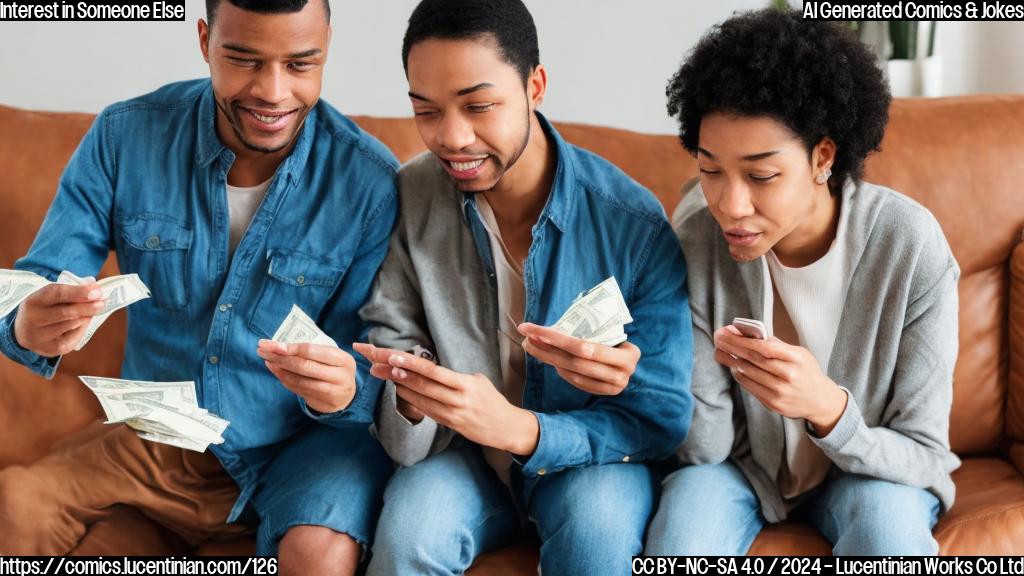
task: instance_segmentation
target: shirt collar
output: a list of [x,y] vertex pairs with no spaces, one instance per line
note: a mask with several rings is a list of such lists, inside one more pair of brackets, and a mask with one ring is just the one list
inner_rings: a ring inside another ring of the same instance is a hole
[[[560,231],[564,232],[573,215],[572,211],[575,207],[576,181],[573,151],[570,145],[564,141],[556,129],[540,112],[536,112],[541,127],[551,140],[556,149],[556,169],[548,199],[538,221],[550,220]],[[464,194],[463,205],[464,217],[469,218],[470,209],[475,205],[475,194]]]
[[[201,167],[207,167],[227,149],[217,134],[215,121],[217,109],[211,83],[203,93],[200,101],[197,122],[197,132],[198,136],[196,158],[197,164]],[[306,117],[295,144],[292,150],[282,163],[278,170],[286,174],[294,180],[304,167],[310,152],[319,101]]]

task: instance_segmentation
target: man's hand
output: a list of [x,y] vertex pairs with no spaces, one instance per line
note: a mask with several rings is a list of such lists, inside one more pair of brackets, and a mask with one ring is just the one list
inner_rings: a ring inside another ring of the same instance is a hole
[[563,379],[581,390],[598,395],[617,395],[627,387],[641,356],[639,348],[627,341],[615,347],[592,343],[573,337],[553,328],[524,323],[519,325],[518,330],[525,338],[523,345],[525,351],[542,362],[552,366]]
[[356,393],[356,364],[354,358],[344,350],[331,346],[306,343],[289,344],[263,339],[258,342],[258,355],[263,358],[268,369],[286,388],[302,398],[310,408],[322,413],[333,413],[348,407]]
[[72,352],[83,336],[92,318],[103,310],[105,305],[102,289],[96,282],[83,285],[49,284],[22,302],[18,309],[14,327],[15,340],[22,347],[44,357],[56,357]]
[[745,337],[735,328],[730,325],[715,331],[714,338],[716,347],[715,360],[730,369],[736,381],[769,409],[785,417],[807,419],[819,436],[825,436],[835,427],[845,410],[847,401],[846,393],[822,371],[816,359],[806,348],[790,345],[776,338],[765,340]]
[[[367,358],[371,363],[371,374],[383,380],[391,380],[390,373],[391,367],[388,363],[388,359],[399,351],[393,349],[378,347],[364,343],[354,343],[353,347],[360,354]],[[396,408],[401,415],[413,424],[417,424],[422,421],[425,415],[419,410],[399,395],[396,399]]]
[[533,413],[513,405],[499,392],[486,376],[479,374],[462,374],[434,364],[429,360],[404,352],[357,344],[355,349],[372,361],[371,375],[394,382],[398,396],[422,414],[430,417],[440,424],[448,427],[475,443],[524,456],[533,454],[539,440],[539,423]]

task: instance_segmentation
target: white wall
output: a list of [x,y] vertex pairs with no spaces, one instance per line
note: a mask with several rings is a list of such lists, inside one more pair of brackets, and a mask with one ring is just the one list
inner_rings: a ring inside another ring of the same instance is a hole
[[[549,69],[549,93],[543,108],[551,118],[621,127],[640,131],[670,133],[676,128],[664,111],[664,85],[689,49],[709,26],[728,17],[735,10],[766,6],[769,0],[525,0],[533,13],[540,35],[542,60]],[[194,22],[204,14],[203,0],[187,0],[187,23],[126,22],[122,23],[60,22],[0,22],[0,103],[34,109],[87,111],[96,112],[108,103],[146,92],[168,82],[208,74],[198,49]],[[335,32],[322,95],[348,113],[398,117],[410,114],[399,51],[407,17],[418,0],[332,1]],[[1024,92],[1024,22],[981,23],[942,22],[938,31],[937,50],[945,58],[945,93]]]

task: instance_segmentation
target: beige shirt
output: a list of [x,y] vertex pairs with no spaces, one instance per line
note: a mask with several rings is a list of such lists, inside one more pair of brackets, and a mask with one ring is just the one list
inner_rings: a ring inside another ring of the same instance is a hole
[[[852,271],[848,269],[847,246],[847,210],[841,210],[836,238],[827,253],[817,261],[801,268],[790,268],[783,265],[771,250],[765,257],[771,289],[766,294],[774,294],[774,302],[764,310],[773,310],[773,317],[766,318],[766,326],[778,337],[792,344],[797,344],[809,350],[826,375],[839,327],[841,316]],[[778,476],[780,494],[786,499],[793,499],[819,485],[826,478],[832,462],[812,440],[807,430],[805,420],[784,418],[785,454]]]
[[229,211],[229,247],[232,255],[240,242],[250,223],[265,196],[273,177],[264,182],[255,186],[247,187],[238,187],[227,184],[226,188]]
[[[499,319],[499,349],[503,382],[495,384],[507,399],[516,406],[521,406],[525,381],[526,355],[522,345],[523,338],[516,328],[523,322],[525,311],[525,290],[522,267],[514,259],[502,240],[499,227],[492,209],[483,194],[477,194],[476,199],[478,208],[489,237],[496,275]],[[509,470],[512,463],[512,457],[508,452],[483,446],[484,457],[507,486],[510,482]]]

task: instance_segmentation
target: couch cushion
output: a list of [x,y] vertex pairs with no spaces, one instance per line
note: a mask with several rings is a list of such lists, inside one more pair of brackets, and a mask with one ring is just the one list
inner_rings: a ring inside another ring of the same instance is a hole
[[990,453],[998,448],[1005,430],[1004,415],[1008,369],[1006,313],[1008,288],[1007,261],[1024,223],[1024,204],[1020,199],[1020,184],[1024,177],[1024,96],[986,96],[904,99],[894,101],[881,153],[871,157],[867,164],[866,179],[908,194],[930,209],[941,224],[963,272],[960,285],[960,354],[954,377],[954,403],[951,421],[951,445],[958,454]]
[[[1010,369],[1007,408],[1007,435],[1014,444],[1016,449],[1011,455],[1015,455],[1024,451],[1024,242],[1020,242],[1014,250],[1011,263],[1011,285],[1008,326],[1009,334]],[[1024,461],[1018,457],[1015,461],[1024,472]]]
[[979,458],[965,459],[962,467],[952,475],[957,488],[955,505],[935,526],[934,534],[940,545],[940,553],[944,555],[1019,555],[1024,548],[1024,477],[1012,464],[1001,458]]

